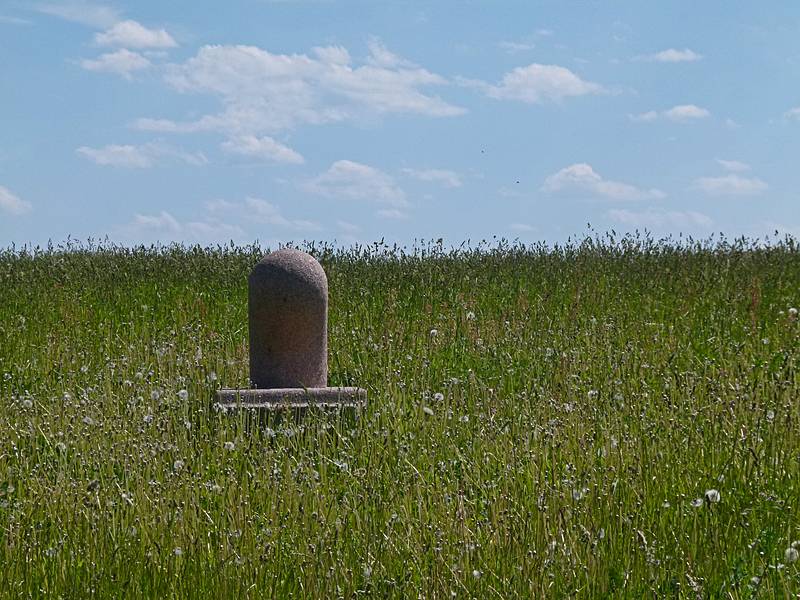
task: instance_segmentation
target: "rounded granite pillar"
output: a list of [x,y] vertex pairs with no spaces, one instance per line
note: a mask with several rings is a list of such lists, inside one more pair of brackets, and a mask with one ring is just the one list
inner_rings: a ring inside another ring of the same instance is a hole
[[250,353],[250,379],[254,388],[322,388],[327,386],[327,323],[328,289],[326,275],[321,265],[310,255],[299,250],[286,248],[268,254],[254,267],[249,276],[249,297],[248,301]]

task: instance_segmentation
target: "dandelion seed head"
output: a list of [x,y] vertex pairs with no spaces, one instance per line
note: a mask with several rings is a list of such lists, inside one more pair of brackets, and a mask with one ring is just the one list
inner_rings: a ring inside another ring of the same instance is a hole
[[153,415],[149,414],[148,414],[143,417],[144,424],[148,424],[152,423],[153,419]]
[[235,445],[233,441],[226,441],[224,444],[224,449],[228,451],[232,451],[235,449]]
[[704,502],[702,498],[698,498],[693,500],[692,499],[691,505],[693,508],[697,508],[702,507],[703,503]]
[[183,460],[178,459],[176,460],[175,460],[173,464],[173,468],[175,471],[179,471],[183,468],[185,464]]
[[177,546],[174,550],[174,555],[177,556],[181,556],[183,555],[183,551],[182,548],[178,547]]
[[478,579],[482,576],[482,572],[479,570],[476,569],[472,571],[472,574],[473,578]]
[[721,498],[720,492],[715,489],[710,489],[706,491],[704,496],[706,501],[710,503],[718,503]]
[[431,338],[434,338],[438,336],[438,330],[434,328],[430,330],[429,334]]
[[434,411],[429,407],[424,405],[422,409],[425,414],[429,416],[433,416],[434,415]]
[[444,395],[440,392],[438,392],[434,394],[433,398],[436,402],[440,402],[444,400]]
[[785,550],[784,557],[784,561],[788,564],[796,562],[800,556],[800,552],[799,550],[791,546]]
[[181,401],[185,401],[187,400],[189,395],[187,390],[185,389],[181,389],[181,390],[177,392],[178,397]]

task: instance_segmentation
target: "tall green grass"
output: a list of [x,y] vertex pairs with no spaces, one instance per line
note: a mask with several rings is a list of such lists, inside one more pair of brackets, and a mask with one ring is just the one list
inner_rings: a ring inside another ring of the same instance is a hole
[[448,250],[433,242],[408,249],[379,244],[342,250],[322,244],[304,246],[321,261],[330,279],[329,383],[367,387],[370,405],[357,422],[323,417],[256,430],[211,406],[216,388],[247,385],[247,273],[266,250],[256,247],[171,247],[127,249],[95,244],[0,252],[0,593],[8,597],[281,597],[581,598],[702,597],[790,597],[800,593],[800,573],[791,544],[800,539],[800,323],[791,309],[800,305],[800,250],[792,238],[764,246],[745,240],[677,243],[641,237],[599,238],[553,247],[497,243]]

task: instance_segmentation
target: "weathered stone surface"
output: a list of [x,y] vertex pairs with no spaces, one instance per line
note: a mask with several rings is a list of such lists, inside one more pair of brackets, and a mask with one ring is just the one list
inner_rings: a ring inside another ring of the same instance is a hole
[[249,276],[249,296],[250,380],[254,388],[324,388],[327,384],[327,323],[328,289],[326,275],[320,264],[309,254],[295,249],[281,249],[266,256],[254,267]]

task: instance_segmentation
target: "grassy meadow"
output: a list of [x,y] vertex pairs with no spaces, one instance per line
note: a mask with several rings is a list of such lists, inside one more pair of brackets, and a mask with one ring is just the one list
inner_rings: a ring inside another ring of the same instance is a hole
[[790,598],[800,593],[800,318],[800,248],[791,238],[765,246],[744,240],[676,243],[641,237],[595,238],[554,248],[496,242],[448,250],[435,242],[414,248],[301,246],[321,260],[330,281],[329,384],[367,387],[370,405],[357,421],[319,416],[256,430],[211,406],[216,388],[248,385],[247,273],[267,249],[255,247],[178,247],[125,249],[100,244],[0,253],[0,597],[352,598],[356,597],[441,598]]

